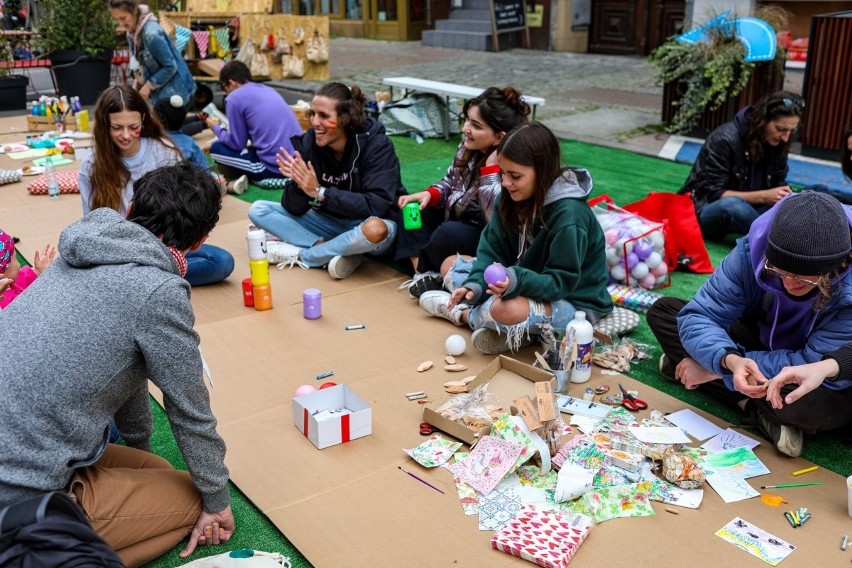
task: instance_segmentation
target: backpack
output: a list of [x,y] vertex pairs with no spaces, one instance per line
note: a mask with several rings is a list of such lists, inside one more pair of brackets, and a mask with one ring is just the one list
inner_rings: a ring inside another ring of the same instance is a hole
[[68,496],[60,492],[52,492],[18,502],[0,510],[0,567],[31,568],[50,568],[55,567],[72,568],[125,568],[123,562],[104,540],[96,534],[82,511]]

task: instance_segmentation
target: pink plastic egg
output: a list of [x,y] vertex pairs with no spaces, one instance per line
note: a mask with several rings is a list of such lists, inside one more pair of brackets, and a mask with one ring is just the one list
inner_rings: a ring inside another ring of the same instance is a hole
[[657,277],[650,273],[644,277],[639,280],[639,285],[647,289],[653,288],[656,283]]
[[668,269],[666,263],[660,263],[659,265],[651,269],[650,268],[650,273],[657,277],[664,276],[668,273]]
[[316,391],[315,387],[311,385],[306,384],[297,388],[295,392],[294,396],[297,397]]

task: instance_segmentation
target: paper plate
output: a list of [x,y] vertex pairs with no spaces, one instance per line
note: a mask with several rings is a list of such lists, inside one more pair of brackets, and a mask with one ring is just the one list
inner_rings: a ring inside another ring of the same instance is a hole
[[2,144],[0,147],[0,154],[8,152],[19,152],[28,150],[29,148],[28,146],[20,144]]

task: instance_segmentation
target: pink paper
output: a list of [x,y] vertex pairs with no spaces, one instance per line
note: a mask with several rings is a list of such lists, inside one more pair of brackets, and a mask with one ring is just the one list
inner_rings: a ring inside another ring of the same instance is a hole
[[515,470],[515,463],[524,447],[509,441],[492,436],[485,436],[480,441],[463,461],[454,464],[448,467],[451,472],[483,495],[489,494],[507,474]]
[[592,524],[592,520],[581,514],[569,515],[540,510],[525,504],[518,513],[498,532],[491,539],[492,547],[517,557],[527,560],[545,568],[564,568],[571,560],[590,531]]

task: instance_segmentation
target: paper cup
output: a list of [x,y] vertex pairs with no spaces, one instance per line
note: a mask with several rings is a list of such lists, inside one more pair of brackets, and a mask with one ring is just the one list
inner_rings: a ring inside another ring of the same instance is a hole
[[850,517],[852,517],[852,476],[849,476],[846,481],[847,488],[848,508],[848,512]]

